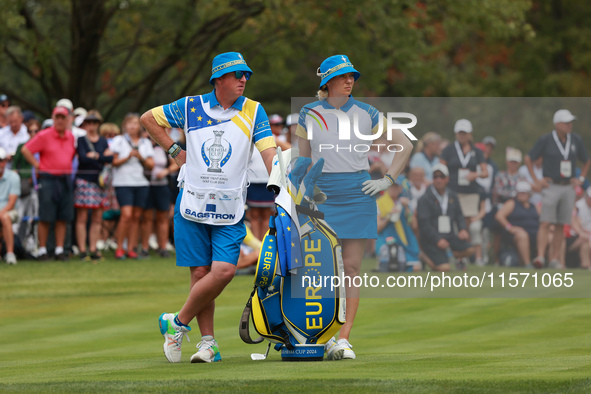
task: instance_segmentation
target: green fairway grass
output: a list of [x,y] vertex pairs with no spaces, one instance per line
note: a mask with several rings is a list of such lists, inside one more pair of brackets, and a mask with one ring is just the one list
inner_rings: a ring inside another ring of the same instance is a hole
[[[224,361],[212,364],[190,364],[189,359],[201,337],[194,322],[190,342],[183,342],[182,364],[170,364],[165,360],[157,321],[160,314],[179,310],[188,295],[188,269],[176,268],[173,259],[154,258],[148,260],[118,261],[110,259],[97,264],[74,261],[41,263],[23,260],[16,266],[0,265],[0,390],[18,392],[104,392],[108,391],[201,392],[216,391],[239,392],[409,392],[591,392],[591,300],[587,298],[512,299],[506,298],[362,298],[351,339],[358,359],[335,362],[290,363],[281,361],[279,353],[272,350],[267,360],[254,362],[249,353],[264,353],[266,345],[246,345],[238,337],[238,324],[242,310],[252,288],[252,276],[237,276],[216,302],[216,335]],[[576,274],[589,280],[591,273],[580,271]],[[470,272],[479,273],[484,269],[470,267]],[[503,269],[486,267],[499,274]]]

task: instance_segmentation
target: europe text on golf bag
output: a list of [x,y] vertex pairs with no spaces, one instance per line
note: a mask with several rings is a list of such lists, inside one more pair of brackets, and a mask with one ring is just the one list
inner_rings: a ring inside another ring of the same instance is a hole
[[[276,201],[277,214],[270,219],[270,229],[264,238],[257,266],[254,289],[243,313],[240,324],[240,337],[247,343],[259,343],[266,339],[276,344],[274,349],[282,351],[282,359],[286,361],[299,361],[322,360],[324,353],[324,344],[338,331],[345,321],[345,292],[343,287],[331,288],[329,279],[325,284],[322,279],[341,275],[343,268],[340,242],[337,235],[323,219],[323,214],[316,209],[316,204],[324,201],[327,197],[314,185],[322,172],[323,160],[319,160],[308,172],[311,162],[310,158],[299,157],[293,164],[289,177],[285,176],[291,158],[290,151],[278,152],[268,186],[280,191]],[[249,333],[249,314],[256,331],[262,336],[256,340],[251,339]]]

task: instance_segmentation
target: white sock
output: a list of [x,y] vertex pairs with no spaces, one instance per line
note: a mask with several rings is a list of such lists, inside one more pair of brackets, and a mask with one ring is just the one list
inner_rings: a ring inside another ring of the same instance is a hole
[[47,253],[47,251],[46,247],[40,247],[38,250],[38,255],[48,254]]
[[64,250],[63,247],[59,246],[56,246],[55,251],[55,253],[56,255],[63,254]]

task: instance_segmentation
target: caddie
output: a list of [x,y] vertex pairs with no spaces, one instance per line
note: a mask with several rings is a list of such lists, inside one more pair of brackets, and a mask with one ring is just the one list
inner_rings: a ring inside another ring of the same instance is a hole
[[[157,107],[142,114],[141,121],[155,141],[167,151],[181,168],[179,175],[180,192],[176,202],[174,214],[176,261],[177,266],[191,268],[191,289],[187,300],[178,313],[163,313],[159,319],[160,330],[165,339],[164,352],[169,362],[181,362],[181,342],[191,329],[189,325],[195,317],[202,336],[196,352],[190,359],[192,363],[221,361],[218,344],[214,337],[214,301],[234,276],[240,251],[240,245],[246,234],[243,218],[247,184],[247,170],[254,145],[260,152],[266,167],[270,171],[276,150],[267,115],[261,104],[242,96],[246,83],[253,73],[239,52],[227,52],[213,58],[210,82],[215,89],[207,94],[185,97],[167,105]],[[182,150],[166,133],[165,128],[182,128],[186,136],[186,151]]]

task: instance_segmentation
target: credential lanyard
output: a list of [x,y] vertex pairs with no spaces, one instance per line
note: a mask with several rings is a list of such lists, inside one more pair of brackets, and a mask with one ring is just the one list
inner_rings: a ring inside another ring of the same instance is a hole
[[444,217],[447,213],[448,206],[448,202],[449,200],[447,190],[445,193],[443,197],[441,197],[439,193],[435,190],[435,189],[431,184],[430,188],[432,192],[439,202],[440,206],[442,210],[442,214]]
[[466,168],[470,160],[471,156],[473,152],[471,151],[466,155],[464,155],[463,150],[462,150],[458,141],[454,141],[456,142],[454,143],[462,168]]
[[567,135],[567,139],[566,146],[563,147],[563,146],[560,141],[555,130],[553,130],[552,134],[556,144],[558,148],[564,159],[564,160],[568,160],[568,157],[571,145],[570,133],[568,134]]

